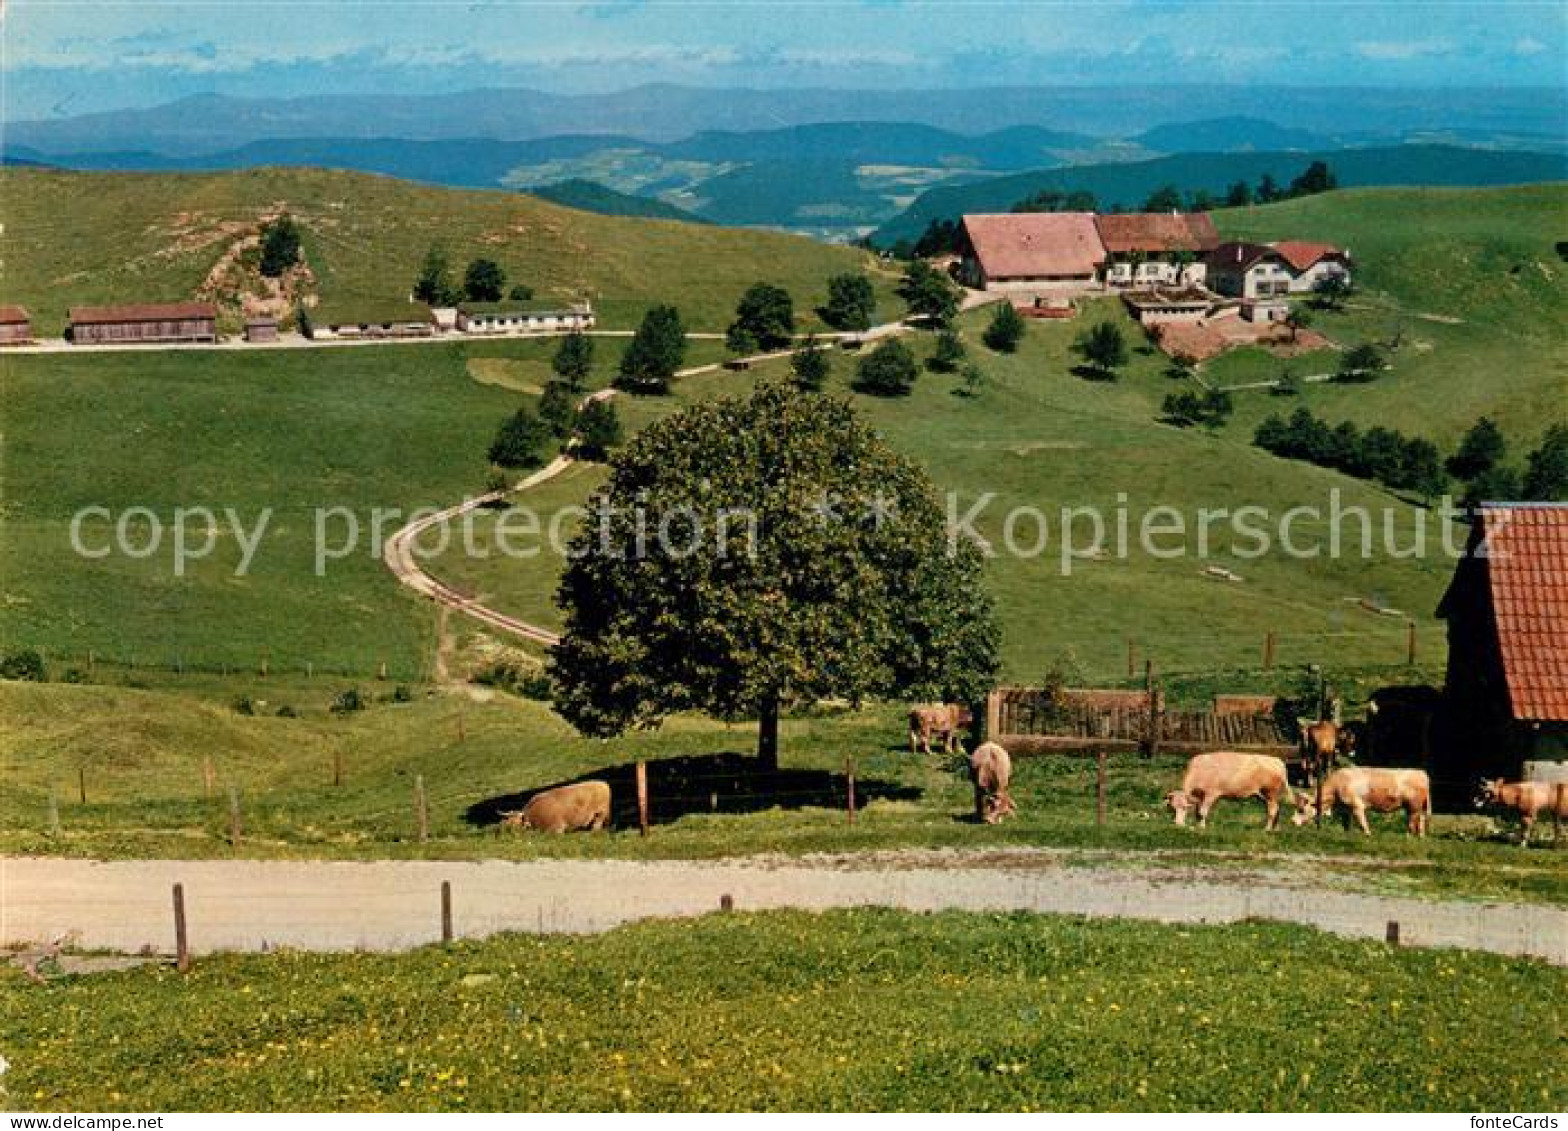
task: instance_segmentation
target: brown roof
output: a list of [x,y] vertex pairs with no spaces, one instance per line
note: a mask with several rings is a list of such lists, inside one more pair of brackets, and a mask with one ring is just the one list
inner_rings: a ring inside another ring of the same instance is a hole
[[1136,213],[1099,215],[1096,221],[1101,240],[1109,253],[1143,252],[1208,251],[1219,245],[1220,241],[1211,217],[1206,213]]
[[26,323],[30,321],[28,313],[24,307],[12,305],[2,305],[0,309],[0,324],[7,324]]
[[1478,522],[1485,541],[1489,594],[1495,619],[1502,662],[1514,718],[1524,720],[1568,721],[1568,504],[1490,504],[1480,507]]
[[1092,213],[967,214],[962,222],[970,244],[986,275],[994,278],[1092,275],[1105,260],[1105,252]]
[[1297,271],[1304,271],[1326,257],[1343,257],[1344,253],[1334,245],[1302,241],[1278,241],[1270,245]]
[[213,304],[198,302],[181,302],[166,304],[144,304],[97,307],[71,307],[68,313],[68,322],[77,325],[130,322],[144,322],[207,319],[216,319],[216,309]]
[[1219,245],[1209,252],[1205,258],[1209,267],[1232,267],[1245,269],[1264,258],[1285,259],[1276,249],[1267,245],[1244,242],[1226,242]]

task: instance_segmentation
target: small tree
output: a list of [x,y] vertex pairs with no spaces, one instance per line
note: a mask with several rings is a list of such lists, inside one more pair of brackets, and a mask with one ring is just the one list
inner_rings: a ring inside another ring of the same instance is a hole
[[819,344],[813,335],[792,355],[791,367],[794,383],[801,391],[814,393],[819,392],[824,388],[830,373],[831,365],[828,351]]
[[1548,428],[1539,446],[1528,455],[1522,490],[1526,499],[1545,502],[1568,501],[1568,424],[1557,424]]
[[1092,371],[1113,378],[1116,370],[1128,361],[1128,353],[1125,338],[1118,326],[1110,322],[1102,322],[1079,334],[1073,347]]
[[1337,179],[1327,163],[1321,160],[1313,160],[1303,172],[1291,182],[1289,193],[1293,196],[1310,195],[1330,191],[1337,188]]
[[458,301],[459,295],[452,283],[448,261],[444,252],[438,246],[432,246],[427,252],[413,289],[414,298],[433,306],[452,306]]
[[590,401],[578,412],[575,429],[577,443],[576,454],[586,460],[604,461],[612,449],[619,447],[623,439],[623,429],[615,406],[609,398],[601,397]]
[[780,349],[792,341],[795,324],[792,299],[787,291],[775,285],[759,282],[748,288],[736,307],[736,318],[730,330],[742,330],[761,350],[770,351]]
[[498,302],[502,297],[505,285],[505,273],[498,263],[488,258],[476,258],[469,263],[465,272],[463,289],[465,298],[471,302]]
[[1483,416],[1467,431],[1454,455],[1446,461],[1446,469],[1455,478],[1464,481],[1469,481],[1501,464],[1506,454],[1506,442],[1498,425],[1488,417]]
[[669,383],[682,363],[685,353],[685,329],[678,310],[671,305],[659,305],[647,312],[620,362],[617,384],[632,392],[662,394],[668,390]]
[[1298,396],[1302,394],[1304,387],[1301,376],[1289,366],[1284,366],[1271,390],[1273,395],[1282,396]]
[[1461,500],[1464,505],[1469,506],[1488,501],[1509,501],[1523,499],[1522,480],[1518,471],[1510,467],[1498,465],[1482,470],[1469,480]]
[[1226,207],[1249,207],[1253,202],[1253,194],[1251,186],[1245,181],[1236,181],[1228,188],[1225,199]]
[[863,331],[871,327],[875,314],[876,300],[871,282],[864,274],[846,273],[833,276],[828,280],[828,299],[818,312],[827,325],[842,331]]
[[738,357],[745,357],[759,352],[759,344],[757,340],[748,329],[737,322],[730,325],[727,329],[725,335],[725,345],[727,350]]
[[513,301],[528,301],[533,299],[535,295],[534,289],[530,286],[526,284],[519,283],[513,285],[508,292],[508,298]]
[[1313,286],[1314,302],[1322,309],[1332,311],[1341,311],[1352,289],[1348,276],[1340,272],[1332,272],[1322,276]]
[[1025,321],[1010,301],[1004,301],[998,305],[988,326],[983,335],[983,341],[988,348],[1001,353],[1011,353],[1015,352],[1026,331]]
[[519,409],[502,424],[488,451],[488,458],[491,463],[504,468],[519,468],[536,466],[543,462],[541,453],[549,447],[553,438],[550,427],[531,410],[526,407]]
[[583,390],[591,373],[594,354],[594,340],[580,331],[573,331],[563,338],[552,360],[552,369],[567,385],[572,392],[579,392]]
[[577,397],[565,381],[553,380],[547,384],[538,404],[537,412],[540,419],[545,423],[556,438],[563,439],[571,434],[577,414]]
[[1181,192],[1175,185],[1167,184],[1155,190],[1145,201],[1143,212],[1175,212],[1182,210],[1183,202]]
[[1336,375],[1337,380],[1345,382],[1364,382],[1374,380],[1385,367],[1385,359],[1383,353],[1374,343],[1362,343],[1351,348],[1342,355]]
[[932,354],[927,358],[927,367],[935,372],[950,373],[955,371],[966,356],[966,349],[958,333],[951,326],[939,332]]
[[1188,390],[1170,394],[1165,397],[1162,404],[1162,415],[1170,422],[1179,426],[1203,425],[1210,428],[1218,428],[1232,415],[1234,406],[1230,394],[1222,390],[1213,389],[1201,394]]
[[301,253],[301,239],[299,227],[291,217],[284,213],[270,223],[262,231],[259,270],[263,276],[277,278],[299,262]]
[[854,386],[857,391],[879,396],[905,396],[911,392],[918,375],[918,367],[910,350],[901,341],[891,339],[878,346],[858,363],[856,380]]
[[1290,331],[1292,343],[1298,342],[1301,331],[1310,328],[1314,320],[1312,313],[1305,305],[1298,304],[1291,307],[1286,317],[1286,324]]
[[16,681],[42,682],[46,681],[46,669],[42,656],[35,649],[25,648],[8,652],[0,660],[0,679]]
[[963,368],[961,375],[963,395],[971,398],[980,396],[986,382],[986,376],[983,370],[976,364],[970,363]]
[[586,735],[609,736],[658,725],[668,713],[701,709],[729,721],[758,719],[758,764],[769,772],[779,765],[779,718],[784,709],[833,698],[859,703],[873,697],[974,701],[989,688],[996,669],[997,630],[977,548],[964,538],[951,548],[935,487],[917,464],[893,450],[840,398],[803,395],[777,382],[743,398],[725,397],[693,406],[649,426],[616,458],[608,484],[572,546],[557,598],[567,626],[551,657],[555,709]]
[[959,295],[954,285],[947,276],[923,260],[915,260],[909,265],[898,287],[898,294],[906,303],[910,317],[921,319],[938,328],[947,326],[955,316],[959,308]]
[[1171,356],[1169,364],[1166,370],[1166,376],[1175,380],[1186,380],[1195,378],[1198,364],[1198,360],[1194,355],[1184,352],[1177,352]]

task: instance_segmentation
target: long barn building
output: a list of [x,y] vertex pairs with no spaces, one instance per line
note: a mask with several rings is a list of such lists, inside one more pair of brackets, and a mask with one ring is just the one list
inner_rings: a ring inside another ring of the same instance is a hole
[[161,343],[178,342],[216,342],[216,309],[212,303],[182,302],[167,304],[145,304],[99,307],[74,307],[69,310],[69,339],[76,344]]

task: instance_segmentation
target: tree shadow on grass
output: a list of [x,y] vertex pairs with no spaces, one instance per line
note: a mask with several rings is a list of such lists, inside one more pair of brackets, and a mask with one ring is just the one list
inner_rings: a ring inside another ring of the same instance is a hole
[[[727,752],[684,756],[646,763],[651,824],[668,824],[698,813],[749,813],[770,809],[845,808],[848,786],[843,774],[825,770],[784,768],[772,773],[761,769],[754,755]],[[520,811],[533,796],[553,788],[592,780],[605,781],[611,788],[611,825],[623,828],[638,826],[634,762],[592,770],[576,777],[516,793],[488,798],[475,803],[466,810],[463,819],[473,826],[498,825],[504,812]],[[875,800],[917,800],[922,793],[921,789],[884,780],[856,777],[857,807]]]
[[1112,370],[1106,370],[1095,366],[1084,364],[1071,366],[1070,372],[1075,376],[1087,381],[1106,383],[1107,382],[1114,383],[1117,379],[1117,374]]

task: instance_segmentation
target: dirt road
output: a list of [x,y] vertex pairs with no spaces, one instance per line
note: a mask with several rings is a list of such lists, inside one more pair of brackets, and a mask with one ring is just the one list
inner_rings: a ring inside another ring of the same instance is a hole
[[1344,936],[1383,939],[1390,920],[1397,922],[1403,945],[1462,947],[1533,956],[1568,966],[1568,909],[1514,904],[1441,902],[1312,889],[1276,874],[1204,873],[1170,867],[1074,868],[1071,854],[1024,851],[998,854],[920,852],[789,860],[626,862],[622,861],[446,862],[95,861],[16,857],[0,861],[0,943],[13,948],[66,938],[74,947],[129,952],[173,949],[171,887],[183,882],[192,951],[253,950],[282,946],[313,950],[399,950],[440,939],[439,885],[452,883],[455,933],[473,939],[501,931],[588,933],[644,918],[690,916],[717,910],[725,894],[742,910],[880,905],[915,910],[1015,910],[1188,923],[1264,918],[1309,924]]

